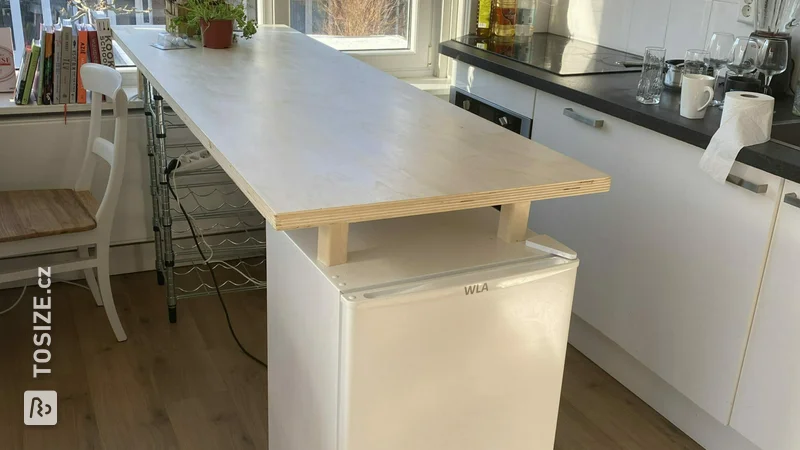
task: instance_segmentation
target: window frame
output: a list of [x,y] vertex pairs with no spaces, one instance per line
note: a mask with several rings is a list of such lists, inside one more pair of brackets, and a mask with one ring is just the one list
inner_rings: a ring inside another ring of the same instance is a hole
[[[14,45],[14,52],[15,68],[18,70],[29,42],[24,39],[24,25],[22,21],[21,0],[10,0],[10,7],[12,26],[12,33]],[[51,0],[39,0],[39,4],[42,11],[42,23],[50,26],[54,25],[52,11],[50,4]],[[152,26],[154,14],[152,12],[138,12],[134,13],[136,22],[133,26]],[[117,14],[111,10],[106,12],[96,12],[92,14],[96,18],[108,18],[112,26],[116,26]],[[143,4],[146,2],[149,8],[152,8],[153,0],[134,0],[134,8],[138,10],[146,9]],[[124,54],[115,43],[113,48],[122,55]],[[125,65],[118,67],[124,69],[132,66],[130,65]],[[149,23],[143,22],[146,15]],[[125,59],[130,62],[126,55]],[[22,45],[18,45],[21,41]]]
[[[396,50],[360,50],[343,52],[400,78],[446,78],[450,70],[449,60],[439,56],[438,47],[440,42],[456,36],[463,28],[462,19],[463,11],[470,0],[410,0],[411,17],[409,19],[411,41],[408,49]],[[281,24],[290,26],[290,8],[291,0],[258,0],[259,22],[264,25]]]

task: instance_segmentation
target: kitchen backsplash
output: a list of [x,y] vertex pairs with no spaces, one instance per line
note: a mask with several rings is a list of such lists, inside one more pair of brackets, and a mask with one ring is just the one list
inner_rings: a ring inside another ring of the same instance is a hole
[[[737,35],[749,35],[753,26],[737,22],[739,3],[734,0],[540,0],[539,3],[551,3],[549,32],[564,35],[618,49],[623,49],[641,55],[646,46],[666,46],[668,58],[682,58],[687,48],[703,48],[713,31],[727,31]],[[800,44],[793,45],[794,61],[800,61]],[[800,42],[800,29],[793,32],[794,42]]]

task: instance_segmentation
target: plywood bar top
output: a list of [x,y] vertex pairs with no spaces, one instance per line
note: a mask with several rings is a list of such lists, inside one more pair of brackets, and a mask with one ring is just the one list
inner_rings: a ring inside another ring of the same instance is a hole
[[262,26],[252,40],[241,40],[228,50],[197,49],[162,51],[150,46],[164,28],[114,27],[115,40],[275,229],[281,230],[400,217],[603,192],[609,190],[610,178],[605,174],[482,119],[289,28]]

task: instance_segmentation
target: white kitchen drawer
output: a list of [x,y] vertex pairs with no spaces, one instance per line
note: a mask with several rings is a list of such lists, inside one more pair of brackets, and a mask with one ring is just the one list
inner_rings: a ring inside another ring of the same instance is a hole
[[800,202],[796,201],[800,193],[800,184],[786,181],[771,246],[740,382],[734,405],[731,426],[754,443],[766,450],[796,450],[800,445],[800,359],[798,348],[800,341]]
[[[701,149],[540,91],[537,94],[532,139],[611,175],[610,193],[533,203],[530,224],[536,232],[549,234],[577,251],[582,263],[577,279],[574,312],[612,340],[722,423],[728,423],[764,264],[782,179],[737,162],[732,172],[753,184],[767,185],[767,191],[760,195],[729,183],[719,185],[698,168]],[[565,116],[565,107],[585,117],[605,121],[599,129]]]

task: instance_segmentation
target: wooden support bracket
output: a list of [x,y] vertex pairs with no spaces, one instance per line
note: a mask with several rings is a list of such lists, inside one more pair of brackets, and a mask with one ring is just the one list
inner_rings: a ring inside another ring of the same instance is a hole
[[512,243],[526,240],[528,225],[528,220],[530,208],[530,202],[521,202],[519,203],[505,204],[501,206],[501,211],[498,229],[498,237],[501,241]]
[[334,224],[326,225],[318,227],[318,238],[317,259],[327,266],[333,266],[347,262],[348,233],[349,229],[349,223],[338,223]]

